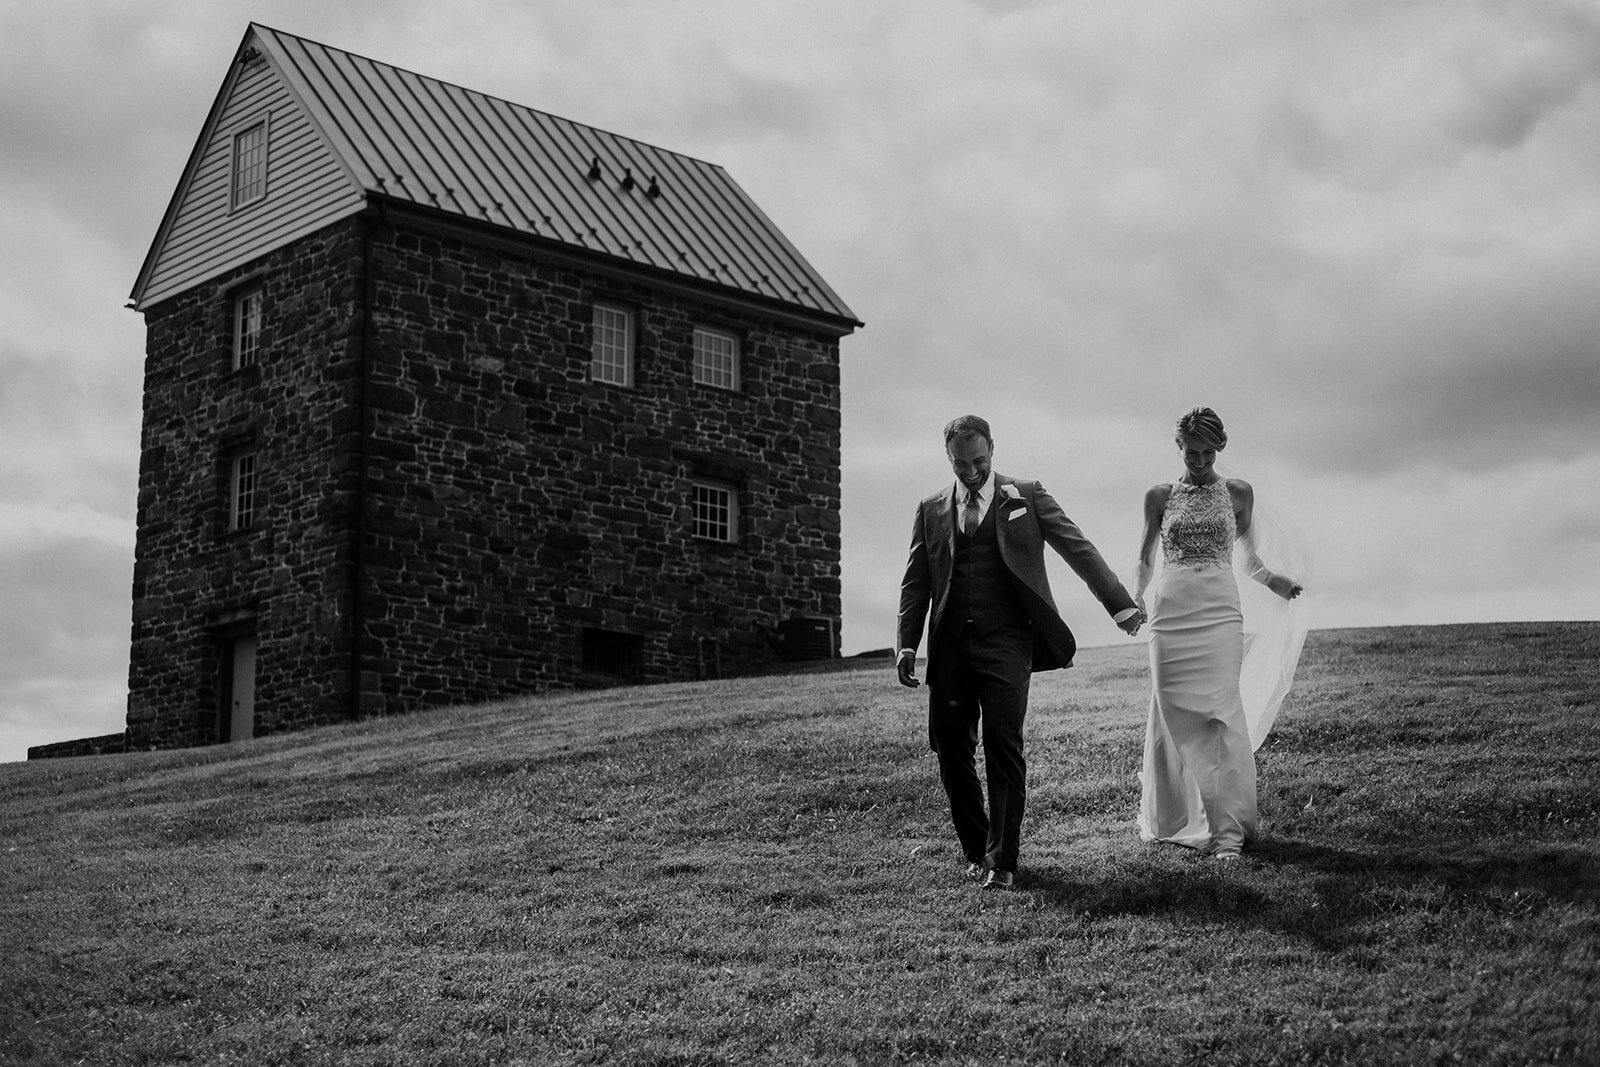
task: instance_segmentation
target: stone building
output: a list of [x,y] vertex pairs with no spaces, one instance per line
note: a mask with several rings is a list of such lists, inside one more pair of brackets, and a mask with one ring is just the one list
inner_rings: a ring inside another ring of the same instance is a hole
[[336,721],[563,687],[686,679],[753,669],[772,659],[837,655],[840,611],[840,340],[861,322],[720,167],[253,24],[240,44],[136,282],[131,305],[146,317],[147,343],[126,745],[130,748],[202,745]]

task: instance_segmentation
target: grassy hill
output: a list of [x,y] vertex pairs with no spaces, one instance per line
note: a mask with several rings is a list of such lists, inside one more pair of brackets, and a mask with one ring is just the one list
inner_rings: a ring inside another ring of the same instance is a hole
[[1223,865],[1138,841],[1133,825],[1147,689],[1143,644],[1084,650],[1077,669],[1036,677],[1028,730],[1031,789],[1019,893],[982,895],[962,877],[924,727],[924,692],[899,689],[885,661],[761,678],[572,694],[356,724],[227,747],[0,765],[0,1064],[917,1063],[1597,1063],[1600,1042],[1600,624],[1509,624],[1313,632],[1296,690],[1258,759],[1264,838],[1243,864]]

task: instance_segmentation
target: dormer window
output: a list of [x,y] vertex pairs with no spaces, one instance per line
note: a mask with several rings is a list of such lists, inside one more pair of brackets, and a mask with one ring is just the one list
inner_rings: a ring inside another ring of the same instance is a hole
[[266,169],[267,125],[264,119],[234,134],[232,161],[231,209],[237,209],[264,198],[266,190]]

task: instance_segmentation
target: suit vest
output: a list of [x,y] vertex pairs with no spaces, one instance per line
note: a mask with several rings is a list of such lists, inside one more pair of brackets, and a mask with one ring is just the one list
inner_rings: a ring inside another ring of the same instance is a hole
[[948,634],[954,635],[967,623],[972,623],[980,635],[986,635],[1004,626],[1027,626],[1031,622],[1026,606],[1001,555],[996,528],[999,503],[996,499],[974,533],[956,530],[950,589],[941,624]]

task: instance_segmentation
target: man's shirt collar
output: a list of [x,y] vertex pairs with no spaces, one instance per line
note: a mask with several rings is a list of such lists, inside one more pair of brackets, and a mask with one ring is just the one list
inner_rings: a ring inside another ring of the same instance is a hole
[[[995,473],[991,470],[985,481],[978,491],[980,499],[982,505],[987,506],[993,499],[995,491]],[[958,503],[964,505],[968,497],[968,488],[958,479],[955,484],[955,498]]]

